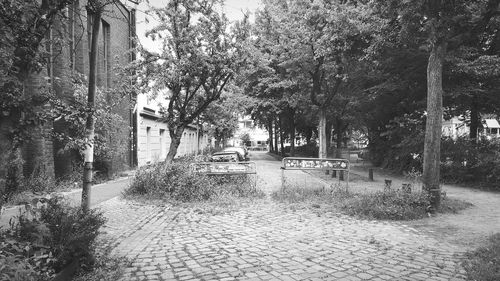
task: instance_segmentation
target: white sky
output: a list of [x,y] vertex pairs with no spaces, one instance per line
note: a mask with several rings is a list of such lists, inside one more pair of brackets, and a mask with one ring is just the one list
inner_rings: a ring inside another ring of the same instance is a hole
[[[159,51],[161,48],[161,42],[159,41],[155,42],[145,37],[145,32],[158,25],[158,21],[152,16],[147,16],[145,12],[147,11],[149,6],[145,1],[141,1],[137,8],[136,18],[137,22],[137,35],[142,45],[148,49],[154,51]],[[250,20],[253,21],[253,15],[256,9],[261,6],[260,0],[225,0],[224,11],[229,20],[232,21],[241,20],[243,17],[243,12],[250,11],[251,15]],[[149,0],[149,5],[156,7],[162,7],[162,5],[166,4],[167,0]],[[149,22],[148,24],[145,19],[146,16]]]

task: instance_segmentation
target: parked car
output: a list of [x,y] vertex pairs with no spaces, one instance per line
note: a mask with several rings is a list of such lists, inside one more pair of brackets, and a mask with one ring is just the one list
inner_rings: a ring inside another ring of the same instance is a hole
[[223,150],[224,151],[233,152],[237,152],[241,155],[242,155],[245,160],[243,161],[249,161],[248,153],[248,149],[247,151],[246,147],[228,147]]
[[212,155],[210,161],[215,162],[244,162],[245,160],[244,156],[239,153],[235,151],[221,151],[213,154]]

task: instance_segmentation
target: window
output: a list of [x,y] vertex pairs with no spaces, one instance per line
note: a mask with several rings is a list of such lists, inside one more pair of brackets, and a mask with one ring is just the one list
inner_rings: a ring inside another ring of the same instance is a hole
[[150,161],[151,159],[151,127],[146,127],[146,153],[147,161]]
[[103,45],[103,75],[104,77],[103,82],[103,86],[106,87],[110,87],[111,85],[111,80],[110,53],[110,25],[106,22],[103,19],[102,23]]
[[491,134],[497,135],[498,133],[498,128],[492,128],[491,130]]
[[160,129],[159,131],[160,137],[159,142],[160,140],[160,158],[163,159],[166,157],[166,153],[165,136],[165,131],[164,129]]

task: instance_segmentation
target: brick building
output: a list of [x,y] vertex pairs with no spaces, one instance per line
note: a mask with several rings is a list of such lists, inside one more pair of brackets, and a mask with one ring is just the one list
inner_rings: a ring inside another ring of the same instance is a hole
[[[136,58],[133,52],[136,28],[135,9],[136,3],[124,0],[112,2],[106,6],[101,21],[98,46],[97,87],[102,90],[100,94],[106,95],[106,100],[113,105],[113,111],[119,115],[124,121],[126,129],[120,131],[119,141],[109,144],[113,146],[120,146],[111,149],[124,151],[106,162],[108,172],[114,172],[135,166],[134,160],[133,115],[132,111],[135,101],[135,96],[131,92],[125,95],[121,93],[116,95],[111,90],[124,86],[117,75],[119,67],[126,65]],[[87,13],[85,6],[87,1],[77,1],[66,11],[68,20],[65,25],[64,33],[69,37],[69,52],[60,51],[60,66],[55,66],[51,74],[66,79],[66,73],[78,73],[88,76],[89,70],[89,57],[92,20],[92,16]],[[75,158],[74,152],[69,151],[64,154],[60,153],[63,144],[55,144],[55,161],[56,173],[71,166],[69,162]],[[64,89],[57,95],[71,99],[72,95],[70,91]],[[57,58],[52,64],[57,63]],[[58,126],[55,124],[56,131]]]

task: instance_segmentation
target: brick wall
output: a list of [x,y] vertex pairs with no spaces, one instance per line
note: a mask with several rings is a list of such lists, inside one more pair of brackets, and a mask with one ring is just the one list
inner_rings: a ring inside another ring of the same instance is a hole
[[[135,25],[131,16],[131,12],[120,3],[107,5],[102,18],[103,23],[100,28],[98,47],[97,86],[100,88],[112,88],[117,85],[116,67],[124,66],[130,62],[131,57],[129,53],[131,47],[130,38]],[[88,20],[85,8],[86,1],[81,1],[78,4],[78,13],[80,17],[75,18],[75,38],[80,38],[75,45],[75,70],[88,76],[89,70],[89,47]],[[125,96],[118,100],[114,99],[109,101],[117,104],[114,109],[126,122],[130,128],[121,137],[128,140],[131,139],[132,121],[131,109],[133,108],[134,96]],[[128,168],[132,161],[131,153],[124,153],[124,154],[112,160],[112,168],[114,172]],[[105,61],[105,51],[107,54],[108,67],[106,72]],[[128,152],[131,147],[127,147]]]

